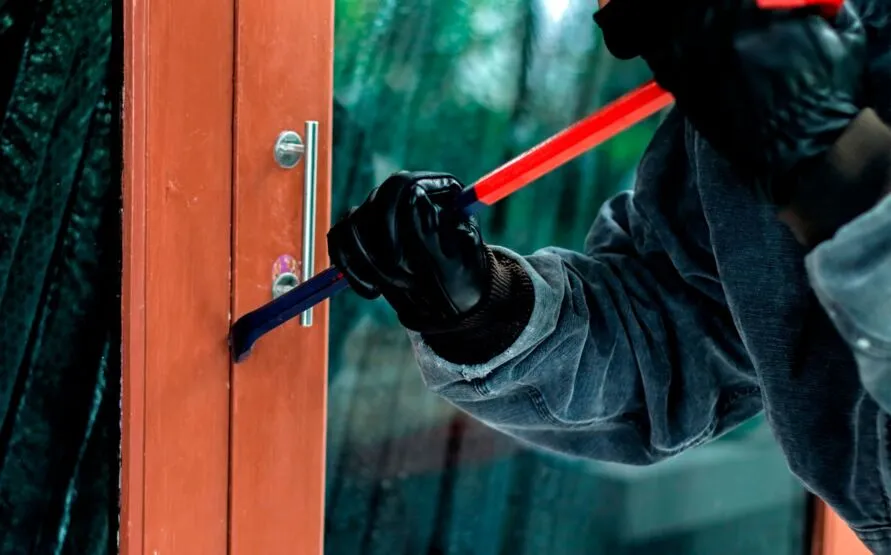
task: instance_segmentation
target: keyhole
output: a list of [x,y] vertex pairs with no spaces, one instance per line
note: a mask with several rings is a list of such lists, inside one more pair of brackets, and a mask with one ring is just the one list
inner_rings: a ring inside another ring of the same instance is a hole
[[280,274],[276,277],[273,283],[272,290],[273,298],[277,298],[282,295],[293,289],[299,285],[299,279],[295,274],[288,272]]

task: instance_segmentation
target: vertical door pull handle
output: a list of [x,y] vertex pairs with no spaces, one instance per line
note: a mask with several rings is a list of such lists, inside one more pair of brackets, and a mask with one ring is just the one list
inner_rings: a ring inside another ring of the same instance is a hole
[[[305,126],[305,168],[304,179],[303,226],[302,281],[305,282],[313,276],[315,271],[315,251],[317,188],[318,131],[319,123],[315,121],[306,121]],[[312,310],[311,306],[301,314],[301,326],[306,327],[312,326]]]

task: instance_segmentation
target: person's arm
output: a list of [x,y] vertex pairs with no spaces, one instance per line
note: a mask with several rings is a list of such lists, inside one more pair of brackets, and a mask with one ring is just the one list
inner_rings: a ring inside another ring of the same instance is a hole
[[[447,208],[462,186],[448,174],[399,172],[374,190],[364,204],[351,211],[329,231],[329,255],[357,293],[367,298],[385,297],[412,338],[424,380],[434,392],[489,426],[537,447],[586,458],[637,464],[654,463],[713,437],[761,411],[761,397],[752,366],[729,311],[710,244],[710,234],[685,154],[685,122],[675,111],[659,128],[639,168],[637,192],[618,195],[601,208],[582,252],[550,247],[524,257],[505,248],[486,246],[473,222],[452,214]],[[635,199],[645,197],[648,206],[661,208],[643,214]]]
[[[638,211],[633,195],[624,192],[602,206],[583,252],[548,247],[525,257],[504,248],[492,248],[499,262],[499,294],[489,300],[488,308],[459,329],[440,334],[410,332],[424,380],[432,391],[486,424],[534,446],[582,457],[635,464],[650,464],[704,442],[757,413],[761,408],[759,391],[745,349],[729,314],[708,244],[708,231],[696,218],[659,214],[650,219]],[[693,187],[666,186],[640,175],[649,195],[663,195],[665,206],[699,215],[698,198],[682,198],[679,192]],[[657,137],[652,151],[665,151],[676,138]],[[643,164],[642,173],[671,162],[659,157]]]
[[781,214],[802,244],[814,247],[805,260],[810,282],[819,300],[841,335],[853,351],[864,387],[886,414],[891,414],[891,129],[870,109],[866,109],[852,123],[826,156],[803,180],[798,202]]
[[[660,84],[675,95],[677,106],[711,145],[751,178],[754,189],[777,206],[779,218],[790,228],[800,243],[810,248],[821,245],[808,259],[808,270],[815,289],[860,362],[882,358],[883,337],[888,339],[891,311],[881,301],[891,285],[881,261],[887,259],[888,230],[878,229],[884,212],[876,205],[891,192],[891,129],[870,106],[869,95],[878,93],[865,85],[870,66],[887,53],[887,39],[876,34],[877,10],[885,10],[874,3],[845,3],[838,16],[827,20],[814,14],[768,16],[755,26],[727,3],[717,2],[706,10],[696,7],[666,26],[660,40],[638,40],[632,53],[645,59]],[[633,22],[627,0],[618,0],[596,17],[608,39],[616,41]],[[862,372],[865,387],[886,410],[891,407],[891,391],[877,382],[891,384],[891,368],[879,371],[870,363],[871,371]],[[850,228],[836,235],[844,225]]]
[[887,414],[891,414],[891,195],[872,209],[841,228],[833,238],[818,245],[806,258],[806,266],[811,284],[819,300],[840,333],[853,351],[864,387],[870,395]]

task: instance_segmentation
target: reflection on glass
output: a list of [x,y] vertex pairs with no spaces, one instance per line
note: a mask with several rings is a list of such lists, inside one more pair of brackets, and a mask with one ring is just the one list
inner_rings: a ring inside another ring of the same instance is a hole
[[[763,421],[758,419],[711,444],[647,469],[566,459],[528,449],[470,419],[425,389],[404,332],[384,302],[366,302],[347,292],[332,303],[326,540],[326,555],[426,554],[511,555],[679,554],[688,555],[799,555],[805,551],[806,496],[789,472]],[[445,170],[468,183],[645,80],[648,74],[641,63],[614,61],[602,46],[590,17],[594,2],[587,0],[337,0],[335,65],[334,218],[363,198],[394,169]],[[548,244],[579,248],[600,202],[631,183],[637,161],[659,120],[653,118],[483,213],[481,219],[485,240],[526,253]]]

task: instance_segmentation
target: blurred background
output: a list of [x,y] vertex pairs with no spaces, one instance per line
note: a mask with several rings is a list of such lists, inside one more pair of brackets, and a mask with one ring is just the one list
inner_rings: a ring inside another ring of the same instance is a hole
[[[755,419],[714,443],[648,469],[566,459],[529,450],[474,421],[425,390],[406,337],[388,306],[346,294],[332,302],[326,537],[326,555],[522,555],[802,555],[807,552],[807,496],[791,475],[762,418]],[[398,169],[449,171],[467,184],[648,79],[647,68],[639,62],[619,62],[610,57],[591,18],[597,2],[590,0],[336,0],[333,218],[364,199],[373,187]],[[634,183],[636,165],[660,119],[658,115],[496,205],[480,216],[485,240],[527,253],[550,244],[579,249],[600,203]]]

